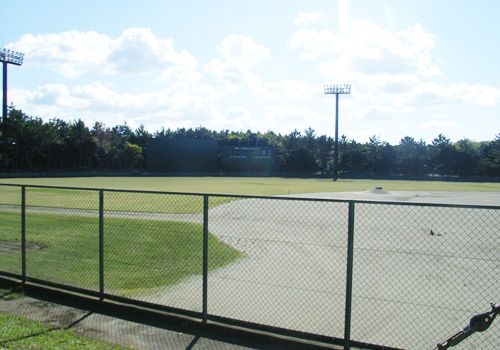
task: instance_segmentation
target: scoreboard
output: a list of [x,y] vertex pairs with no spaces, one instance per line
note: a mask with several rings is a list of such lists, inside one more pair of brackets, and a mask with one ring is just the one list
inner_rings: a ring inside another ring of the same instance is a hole
[[274,170],[276,163],[276,147],[243,147],[223,146],[223,166],[226,171],[241,171],[262,172],[260,171],[270,172]]

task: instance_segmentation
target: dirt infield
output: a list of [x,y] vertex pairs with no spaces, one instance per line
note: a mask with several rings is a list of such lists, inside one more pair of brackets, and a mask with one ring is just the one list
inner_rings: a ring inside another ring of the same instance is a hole
[[341,199],[339,200],[360,200],[383,201],[410,203],[448,204],[451,205],[475,205],[500,206],[500,192],[468,192],[446,191],[392,191],[388,192],[383,189],[374,188],[369,190],[361,192],[343,192],[331,193],[333,192],[289,195],[292,197],[301,198]]
[[[365,192],[305,194],[292,197],[410,203],[418,205],[405,206],[362,203],[356,205],[355,229],[354,282],[351,335],[353,340],[401,348],[428,349],[463,327],[473,314],[487,311],[490,302],[498,302],[500,262],[500,216],[496,210],[419,206],[418,203],[482,205],[500,205],[500,193],[442,192],[390,192],[374,190]],[[325,202],[250,199],[231,202],[211,209],[209,213],[209,231],[245,253],[245,258],[209,274],[208,291],[208,313],[215,315],[262,324],[342,338],[344,330],[348,206],[346,202]],[[193,277],[183,283],[146,298],[150,301],[201,312],[202,277]],[[478,348],[500,348],[500,338],[493,337],[500,328],[495,324],[487,335],[470,340]]]

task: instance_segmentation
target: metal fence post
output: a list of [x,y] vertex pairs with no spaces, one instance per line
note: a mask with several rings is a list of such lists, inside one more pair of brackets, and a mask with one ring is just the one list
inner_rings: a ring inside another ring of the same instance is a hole
[[100,300],[104,300],[104,190],[100,188],[99,193],[99,288]]
[[26,281],[26,186],[23,185],[21,188],[21,237],[21,247],[22,251],[21,255],[22,259],[22,283],[24,284]]
[[206,193],[203,197],[204,201],[203,208],[203,307],[202,311],[203,315],[203,322],[207,321],[208,308],[207,304],[208,298],[208,215],[209,197]]
[[348,226],[348,236],[347,259],[347,265],[346,288],[346,296],[345,319],[344,346],[344,350],[348,350],[350,347],[350,337],[351,319],[352,297],[353,271],[353,253],[354,242],[353,244],[354,236],[354,213],[355,205],[353,201],[349,201]]

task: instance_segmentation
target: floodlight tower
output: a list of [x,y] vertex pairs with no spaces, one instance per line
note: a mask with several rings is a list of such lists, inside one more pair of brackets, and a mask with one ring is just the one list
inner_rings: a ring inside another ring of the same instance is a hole
[[22,66],[24,54],[16,52],[2,48],[0,51],[0,61],[3,65],[3,103],[2,126],[2,158],[3,168],[6,169],[8,165],[7,142],[7,128],[6,124],[7,118],[7,65],[12,64]]
[[334,176],[333,181],[336,181],[338,177],[338,114],[339,98],[339,94],[350,94],[351,88],[351,84],[339,84],[335,85],[324,85],[324,94],[336,94],[336,107],[335,130],[335,136],[334,157]]

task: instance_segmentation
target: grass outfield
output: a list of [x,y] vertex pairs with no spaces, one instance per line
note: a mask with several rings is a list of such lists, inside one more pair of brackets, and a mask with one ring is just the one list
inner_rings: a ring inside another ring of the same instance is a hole
[[437,181],[376,180],[350,180],[344,179],[334,182],[329,179],[300,179],[296,178],[234,177],[79,177],[77,178],[32,178],[0,179],[0,183],[74,187],[135,190],[178,192],[228,194],[255,195],[280,195],[302,193],[361,191],[380,186],[389,191],[500,191],[500,183],[449,182]]
[[[104,223],[105,285],[106,291],[116,295],[129,296],[154,292],[166,286],[173,285],[190,276],[202,274],[203,229],[201,224],[167,221],[106,218]],[[32,248],[27,251],[27,276],[98,291],[99,283],[99,229],[98,218],[77,216],[27,213],[26,222],[26,239]],[[208,269],[213,270],[226,265],[240,257],[241,253],[209,234],[208,247]],[[0,242],[20,242],[20,214],[0,212]],[[0,266],[3,271],[20,274],[21,252],[17,250],[0,256]]]
[[127,349],[116,345],[109,344],[79,335],[74,330],[57,329],[41,322],[35,322],[29,321],[22,317],[0,313],[0,347],[8,349],[46,349],[72,349],[77,350],[81,349],[98,350],[112,350]]
[[[16,184],[92,188],[193,193],[264,195],[281,195],[302,193],[362,191],[381,185],[385,190],[394,191],[500,191],[500,183],[443,182],[437,181],[368,180],[341,180],[334,182],[329,179],[267,178],[221,177],[79,177],[77,178],[40,178],[0,179],[0,184]],[[174,213],[201,213],[203,209],[203,196],[170,195],[142,193],[105,192],[104,210],[117,211]],[[97,210],[99,206],[99,196],[97,191],[45,188],[28,188],[26,192],[27,206],[85,209]],[[21,195],[19,187],[0,186],[0,204],[20,205]],[[209,204],[211,208],[232,200],[231,198],[211,197]]]
[[[124,192],[104,191],[104,211],[111,211],[137,212],[154,213],[173,213],[177,214],[196,213],[202,213],[204,204],[204,197],[200,195],[170,194],[158,193]],[[51,208],[78,209],[93,210],[95,211],[99,209],[99,192],[95,190],[81,190],[77,189],[28,187],[26,190],[26,205],[30,208],[38,207]],[[21,188],[16,186],[0,186],[0,205],[9,205],[19,206],[21,203]],[[209,202],[209,208],[234,200],[234,198],[212,197]]]

